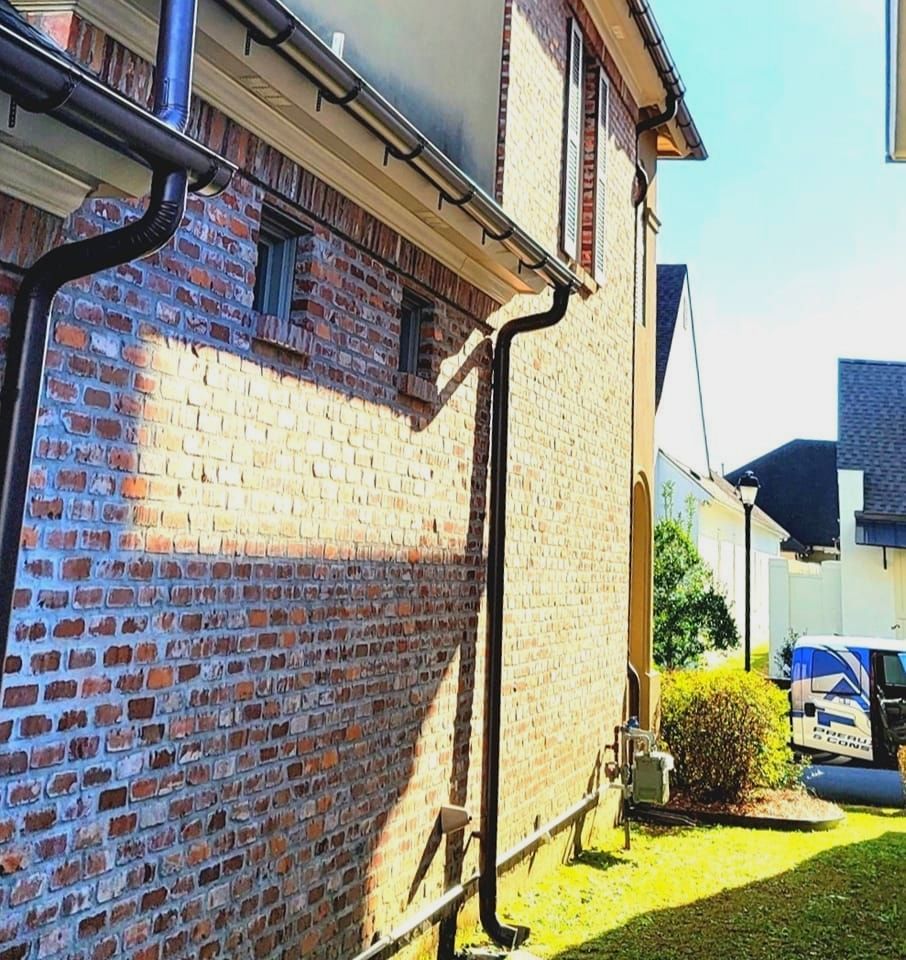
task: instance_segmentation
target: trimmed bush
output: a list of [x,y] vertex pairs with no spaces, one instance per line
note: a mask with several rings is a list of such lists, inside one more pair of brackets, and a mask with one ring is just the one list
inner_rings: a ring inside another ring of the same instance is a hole
[[755,788],[776,788],[792,785],[798,772],[789,745],[788,701],[786,694],[758,674],[726,669],[707,671],[678,671],[666,675],[663,680],[661,711],[661,737],[675,759],[677,784],[693,799],[702,802],[741,800]]

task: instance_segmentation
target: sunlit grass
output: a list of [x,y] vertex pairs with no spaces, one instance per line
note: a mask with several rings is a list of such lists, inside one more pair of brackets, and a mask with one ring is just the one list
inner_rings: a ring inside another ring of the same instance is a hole
[[[605,848],[584,853],[579,861],[539,880],[529,880],[519,895],[502,903],[502,916],[533,928],[527,948],[540,957],[572,960],[770,960],[833,957],[838,960],[885,960],[906,955],[906,902],[906,816],[896,811],[849,810],[846,822],[830,832],[795,833],[735,828],[635,829],[632,851],[622,850],[622,831],[614,831]],[[481,938],[473,931],[463,942]]]
[[[725,666],[742,670],[744,666],[744,648],[740,646],[727,652],[714,652],[709,656],[707,661],[709,666]],[[766,675],[770,675],[770,652],[768,644],[761,644],[752,647],[751,658],[752,671]]]

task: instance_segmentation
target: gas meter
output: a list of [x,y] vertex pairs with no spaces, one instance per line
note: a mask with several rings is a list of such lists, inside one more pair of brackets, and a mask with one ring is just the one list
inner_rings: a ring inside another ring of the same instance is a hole
[[670,794],[669,773],[674,767],[673,756],[663,751],[645,752],[636,752],[633,758],[630,778],[631,796],[633,803],[647,803],[663,805],[669,801]]

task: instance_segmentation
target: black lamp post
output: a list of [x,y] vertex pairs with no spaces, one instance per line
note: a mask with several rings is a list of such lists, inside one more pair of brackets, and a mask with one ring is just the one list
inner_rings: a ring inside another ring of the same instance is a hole
[[745,516],[745,609],[744,642],[745,671],[750,673],[751,667],[751,515],[759,487],[759,482],[753,471],[748,471],[739,478],[737,485],[737,493],[743,505]]

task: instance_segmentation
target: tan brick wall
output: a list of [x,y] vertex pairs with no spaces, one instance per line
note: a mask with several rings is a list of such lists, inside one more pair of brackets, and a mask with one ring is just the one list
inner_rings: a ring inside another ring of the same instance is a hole
[[[578,799],[594,779],[621,714],[626,673],[632,416],[633,284],[633,215],[631,199],[635,160],[635,111],[589,19],[581,12],[589,70],[603,59],[612,83],[608,172],[607,283],[573,296],[565,319],[552,330],[525,336],[514,346],[505,643],[502,801],[504,846]],[[574,8],[562,0],[511,0],[506,23],[499,177],[503,206],[528,230],[551,249],[559,248],[559,236],[567,25]],[[539,309],[536,297],[508,304],[498,320]]]
[[[277,958],[288,947],[315,958],[346,958],[477,867],[477,844],[440,841],[432,831],[439,804],[451,799],[478,813],[481,791],[486,490],[492,333],[507,318],[544,307],[548,297],[524,298],[503,309],[294,164],[205,106],[196,104],[192,130],[242,166],[231,190],[211,201],[192,200],[179,236],[158,255],[66,287],[56,304],[0,721],[0,957]],[[622,704],[626,657],[632,333],[630,109],[614,97],[609,283],[575,298],[558,328],[516,341],[513,368],[504,692],[503,849],[583,795],[596,778]],[[541,241],[556,246],[566,6],[516,3],[509,71],[523,80],[507,112],[504,202]],[[251,311],[256,234],[265,195],[311,229],[290,338]],[[135,211],[126,203],[93,200],[64,224],[0,197],[0,331],[23,268],[60,233],[69,239],[116,226]],[[437,398],[426,402],[399,391],[396,378],[400,299],[407,286],[436,304],[430,361]],[[109,81],[146,101],[150,71],[96,32],[78,21],[55,32]],[[526,149],[539,163],[509,168]]]

